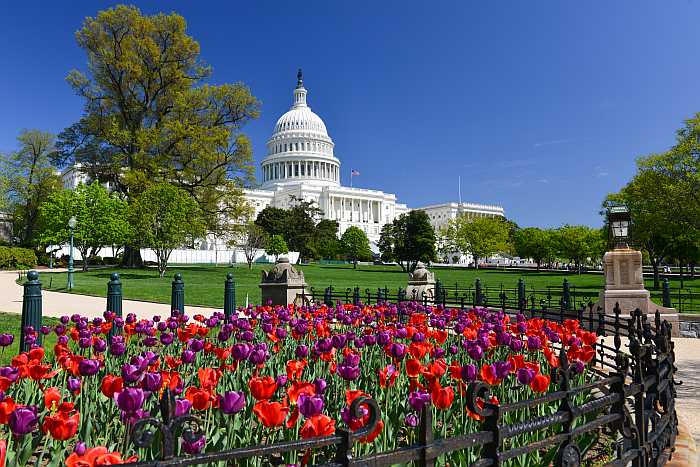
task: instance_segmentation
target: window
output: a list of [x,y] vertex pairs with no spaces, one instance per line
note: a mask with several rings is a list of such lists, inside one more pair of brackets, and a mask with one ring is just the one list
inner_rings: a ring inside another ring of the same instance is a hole
[[294,176],[297,177],[299,176],[299,165],[300,164],[296,163],[294,165]]

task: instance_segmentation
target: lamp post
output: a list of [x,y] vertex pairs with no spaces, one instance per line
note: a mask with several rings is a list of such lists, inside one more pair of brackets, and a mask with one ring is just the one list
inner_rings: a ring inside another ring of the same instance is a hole
[[68,278],[67,289],[72,290],[74,283],[73,277],[74,269],[73,250],[74,230],[77,223],[75,216],[71,216],[68,222],[70,233],[70,245],[68,267]]
[[608,211],[608,221],[610,229],[610,233],[616,249],[625,249],[629,248],[627,242],[629,235],[629,229],[631,217],[629,211],[625,205],[617,205],[615,206],[611,206]]

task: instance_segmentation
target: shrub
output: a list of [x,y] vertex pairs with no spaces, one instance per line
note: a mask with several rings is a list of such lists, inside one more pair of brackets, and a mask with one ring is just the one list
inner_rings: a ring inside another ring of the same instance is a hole
[[35,266],[37,263],[37,257],[35,253],[32,249],[25,248],[0,246],[0,269],[7,269],[26,268]]

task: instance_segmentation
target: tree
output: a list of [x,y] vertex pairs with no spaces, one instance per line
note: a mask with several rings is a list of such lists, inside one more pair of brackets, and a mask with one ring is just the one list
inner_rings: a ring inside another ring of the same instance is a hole
[[257,217],[254,222],[264,230],[270,238],[272,235],[283,235],[286,229],[287,213],[288,212],[283,209],[270,206],[267,206],[259,212]]
[[428,262],[436,260],[436,235],[427,215],[424,211],[414,210],[401,215],[390,224],[386,224],[382,229],[378,245],[383,261],[397,261],[404,271],[409,272],[414,270],[418,262]]
[[336,220],[322,219],[315,227],[313,237],[313,252],[316,258],[334,259],[338,254],[340,249],[340,243],[338,237],[339,224]]
[[279,255],[288,253],[289,249],[285,240],[281,235],[273,235],[268,238],[265,248],[266,254],[274,256],[276,260]]
[[508,251],[510,249],[509,240],[510,225],[501,217],[482,217],[471,219],[466,216],[462,215],[450,221],[449,230],[449,235],[453,243],[463,252],[469,252],[474,258],[475,267],[478,268],[478,262],[480,258],[486,258],[498,252]]
[[35,244],[36,227],[39,216],[39,205],[53,193],[63,188],[60,177],[56,175],[56,170],[52,163],[52,158],[55,153],[55,135],[37,130],[23,130],[18,137],[19,149],[9,155],[2,158],[0,170],[5,188],[5,199],[13,218],[13,225],[14,235],[19,238],[20,243],[27,246]]
[[131,212],[131,223],[134,228],[134,235],[135,243],[153,250],[157,256],[160,278],[164,276],[172,250],[181,246],[187,242],[188,238],[202,236],[205,231],[205,224],[199,206],[193,197],[186,191],[168,183],[159,183],[149,187],[133,201]]
[[200,45],[187,33],[184,17],[174,14],[143,15],[136,7],[120,5],[100,12],[94,17],[88,17],[76,34],[77,44],[87,53],[88,73],[72,70],[66,79],[77,94],[84,99],[84,112],[80,120],[59,134],[62,164],[80,162],[84,170],[95,179],[110,182],[116,191],[130,201],[146,190],[151,183],[170,183],[186,191],[197,203],[207,231],[223,236],[236,225],[229,220],[242,217],[250,211],[241,188],[251,182],[253,172],[251,143],[241,130],[246,123],[259,116],[259,102],[242,83],[215,85],[208,84],[212,69],[200,59]]
[[88,259],[98,254],[103,246],[110,245],[122,245],[130,239],[131,229],[128,219],[128,203],[111,194],[96,181],[89,185],[79,184],[75,190],[63,190],[55,193],[40,205],[40,217],[38,238],[41,245],[63,245],[69,241],[70,233],[67,221],[74,215],[77,221],[74,231],[74,244],[83,258],[83,271],[88,271]]
[[244,227],[240,235],[239,246],[243,251],[250,270],[252,268],[252,264],[258,251],[264,248],[268,237],[265,231],[259,226],[253,222],[249,222]]
[[566,225],[556,230],[556,243],[559,256],[565,258],[574,263],[578,273],[580,273],[582,264],[590,258],[598,257],[603,243],[600,230],[580,225],[578,226]]
[[348,259],[353,262],[354,269],[356,269],[358,260],[367,260],[371,258],[372,254],[369,244],[369,241],[364,231],[354,226],[350,226],[342,235],[340,240],[343,251]]
[[316,224],[323,213],[314,201],[306,201],[291,195],[291,207],[287,212],[285,223],[284,237],[291,251],[299,251],[299,257],[298,262],[302,262],[307,259],[313,256],[314,234]]
[[513,241],[516,254],[522,258],[531,258],[536,263],[538,272],[542,262],[551,260],[556,252],[553,236],[550,230],[542,229],[534,227],[528,227],[516,231],[513,235]]

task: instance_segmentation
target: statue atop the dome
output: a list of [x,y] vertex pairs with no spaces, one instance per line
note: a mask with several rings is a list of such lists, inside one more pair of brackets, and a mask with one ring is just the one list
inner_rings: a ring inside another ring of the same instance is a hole
[[298,69],[297,78],[297,88],[299,88],[303,87],[303,78],[302,69],[300,68]]

